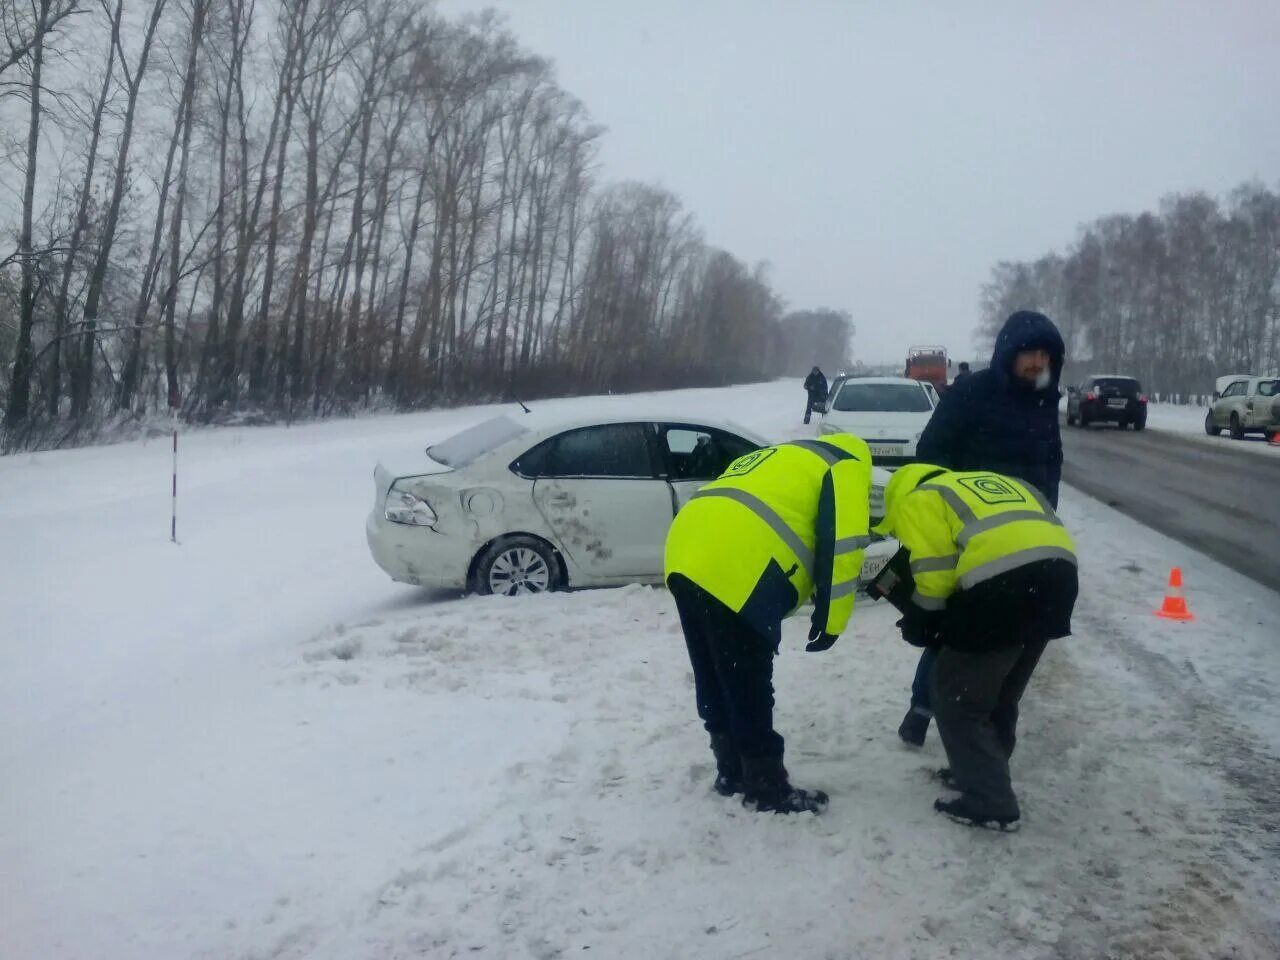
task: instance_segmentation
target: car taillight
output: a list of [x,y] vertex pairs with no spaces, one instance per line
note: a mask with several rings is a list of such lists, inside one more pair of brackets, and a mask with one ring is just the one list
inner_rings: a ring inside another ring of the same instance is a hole
[[1086,401],[1092,402],[1096,399],[1094,393],[1090,390],[1085,397]]
[[1139,395],[1139,402],[1145,405],[1148,401],[1148,398],[1146,394]]

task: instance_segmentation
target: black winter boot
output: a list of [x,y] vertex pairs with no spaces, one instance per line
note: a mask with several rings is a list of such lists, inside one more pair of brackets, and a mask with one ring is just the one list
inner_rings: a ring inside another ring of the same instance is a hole
[[807,790],[796,788],[790,784],[787,772],[780,757],[764,758],[743,758],[742,764],[745,786],[743,805],[756,811],[786,814],[804,812],[821,813],[827,806],[829,799],[827,794],[820,790]]
[[1004,813],[996,813],[980,809],[967,793],[957,798],[939,798],[934,805],[935,811],[944,814],[954,821],[962,824],[1007,832],[1015,831],[1019,828],[1020,816],[1017,810]]
[[741,758],[731,738],[725,734],[711,734],[711,747],[716,760],[717,774],[713,786],[714,791],[721,796],[729,797],[744,792],[744,785]]
[[915,708],[911,708],[906,714],[898,730],[898,734],[903,742],[913,746],[920,747],[924,745],[931,720],[929,716],[917,712]]

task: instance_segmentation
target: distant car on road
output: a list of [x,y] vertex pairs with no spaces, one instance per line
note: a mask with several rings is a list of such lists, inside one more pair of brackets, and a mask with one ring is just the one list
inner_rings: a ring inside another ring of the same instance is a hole
[[1095,422],[1112,422],[1122,429],[1130,425],[1136,430],[1145,430],[1147,419],[1148,397],[1142,392],[1140,382],[1136,378],[1120,375],[1093,375],[1077,386],[1068,387],[1067,421],[1069,425],[1086,427]]
[[[433,446],[404,465],[378,464],[375,470],[375,501],[366,523],[367,542],[375,562],[396,582],[506,596],[566,588],[662,582],[665,538],[676,512],[704,485],[719,476],[734,459],[770,444],[766,439],[730,422],[657,416],[550,421],[534,415],[496,416]],[[864,580],[874,575],[897,546],[892,540],[868,548],[863,570]],[[872,517],[881,516],[887,472],[873,469]]]
[[1280,377],[1239,377],[1225,387],[1206,414],[1205,429],[1210,436],[1217,436],[1225,428],[1233,439],[1241,439],[1250,433],[1260,433],[1269,436],[1280,430]]
[[837,381],[819,423],[819,434],[852,433],[867,441],[875,466],[894,468],[913,462],[916,455],[916,446],[938,403],[938,393],[930,384],[912,379],[893,377],[852,377]]

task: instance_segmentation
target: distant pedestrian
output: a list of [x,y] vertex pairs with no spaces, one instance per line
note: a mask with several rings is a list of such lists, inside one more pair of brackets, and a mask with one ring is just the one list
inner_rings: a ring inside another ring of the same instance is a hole
[[[917,444],[917,460],[953,470],[997,472],[1035,486],[1056,510],[1062,458],[1058,410],[1060,395],[1058,386],[1065,357],[1065,343],[1049,317],[1033,311],[1017,311],[1007,319],[996,339],[990,367],[960,378],[946,391]],[[934,655],[927,649],[921,656],[913,684],[910,708],[898,730],[902,740],[910,745],[924,745],[932,714],[929,677]]]
[[826,401],[828,397],[828,382],[821,370],[815,365],[804,382],[804,387],[807,393],[807,400],[804,420],[804,424],[810,424],[812,414],[816,407]]
[[1078,585],[1075,545],[1043,494],[1030,485],[992,472],[952,472],[919,462],[896,471],[885,491],[885,518],[875,532],[897,537],[907,553],[915,588],[900,625],[908,642],[938,651],[931,673],[931,696],[949,765],[938,777],[961,794],[958,798],[937,800],[934,809],[964,823],[1007,829],[1017,824],[1021,813],[1010,781],[1009,760],[1014,750],[1020,700],[1048,642],[1069,634]]
[[955,386],[959,384],[970,376],[970,364],[966,361],[961,361],[958,366],[958,371],[952,382],[951,386]]

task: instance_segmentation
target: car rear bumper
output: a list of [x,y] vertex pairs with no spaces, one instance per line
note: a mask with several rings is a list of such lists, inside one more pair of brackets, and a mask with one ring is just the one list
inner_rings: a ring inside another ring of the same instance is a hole
[[470,544],[459,543],[456,539],[427,527],[390,523],[375,509],[370,512],[366,522],[366,540],[375,563],[395,581],[413,585],[462,590],[466,590],[471,556]]
[[1113,407],[1103,403],[1082,403],[1080,408],[1082,416],[1093,422],[1129,422],[1146,418],[1147,408],[1145,404],[1130,401],[1125,407]]

